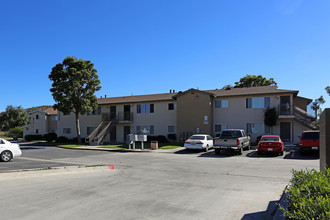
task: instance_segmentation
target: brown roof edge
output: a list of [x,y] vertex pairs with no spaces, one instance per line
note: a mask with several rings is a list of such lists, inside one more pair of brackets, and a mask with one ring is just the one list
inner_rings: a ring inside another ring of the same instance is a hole
[[216,95],[214,93],[206,91],[194,89],[192,88],[183,92],[180,91],[180,92],[173,96],[171,97],[174,99],[175,99],[179,96],[183,95],[190,92],[198,92],[209,95],[215,97]]
[[307,105],[311,103],[313,100],[314,99],[311,99],[299,96],[295,96],[298,98],[306,100],[308,104]]

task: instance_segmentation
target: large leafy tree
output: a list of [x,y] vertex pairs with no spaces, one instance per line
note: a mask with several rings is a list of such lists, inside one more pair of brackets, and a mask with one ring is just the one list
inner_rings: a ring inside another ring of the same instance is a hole
[[28,115],[24,109],[21,106],[15,107],[11,105],[7,106],[5,111],[0,113],[0,129],[3,131],[7,131],[12,128],[16,128],[15,127],[27,125],[29,121],[28,119]]
[[321,110],[321,107],[320,106],[325,103],[325,101],[323,97],[324,96],[321,96],[317,99],[315,99],[311,107],[313,111],[314,109],[315,115],[316,120],[318,116],[318,115]]
[[325,89],[330,96],[330,86],[327,86]]
[[239,82],[235,82],[235,84],[234,88],[252,87],[261,86],[266,86],[277,85],[277,84],[273,78],[269,78],[269,79],[266,78],[261,75],[249,75],[249,74],[242,78],[241,78]]
[[85,114],[94,110],[97,106],[97,97],[95,96],[95,92],[101,89],[100,82],[96,69],[94,69],[94,64],[87,60],[78,59],[74,57],[66,57],[62,63],[57,64],[53,67],[49,77],[50,80],[53,81],[51,91],[56,104],[52,107],[66,114],[72,112],[75,114],[76,127],[78,142],[81,143],[80,129],[79,114]]

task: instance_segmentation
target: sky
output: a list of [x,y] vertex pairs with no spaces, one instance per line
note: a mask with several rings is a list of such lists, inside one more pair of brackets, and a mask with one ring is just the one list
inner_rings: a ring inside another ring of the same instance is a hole
[[95,66],[101,82],[102,89],[96,93],[97,97],[104,96],[111,97],[163,93],[167,93],[171,90],[184,91],[190,88],[205,90],[220,88],[229,84],[233,85],[247,74],[261,75],[267,78],[274,78],[280,89],[299,90],[299,96],[315,99],[323,95],[326,101],[322,108],[330,108],[330,96],[325,92],[325,87],[330,85],[330,1],[326,0],[225,0],[97,0],[93,1],[77,0],[0,0],[0,73],[1,77],[0,96],[0,113],[9,105],[26,108],[43,105],[54,105],[50,89],[52,84],[48,77],[52,68],[68,56],[74,56],[79,59],[90,60]]

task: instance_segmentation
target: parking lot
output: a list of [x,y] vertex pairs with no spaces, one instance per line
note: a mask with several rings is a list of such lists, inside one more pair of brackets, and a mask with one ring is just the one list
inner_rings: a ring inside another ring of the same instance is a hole
[[46,175],[38,177],[24,177],[24,179],[0,179],[0,192],[4,201],[10,204],[19,204],[20,209],[13,207],[8,207],[5,213],[2,205],[0,209],[6,219],[34,219],[38,218],[63,219],[74,218],[85,219],[103,219],[107,218],[120,219],[256,219],[265,218],[267,208],[277,202],[290,180],[292,169],[319,169],[319,160],[317,155],[307,155],[301,156],[294,147],[287,147],[283,156],[267,155],[258,156],[255,150],[244,151],[242,155],[215,155],[213,150],[206,152],[197,151],[189,152],[182,148],[170,151],[157,151],[145,153],[125,153],[75,150],[62,149],[51,146],[44,146],[40,144],[21,145],[23,156],[8,163],[0,163],[1,172],[19,169],[29,169],[83,165],[114,164],[114,171],[87,173]]

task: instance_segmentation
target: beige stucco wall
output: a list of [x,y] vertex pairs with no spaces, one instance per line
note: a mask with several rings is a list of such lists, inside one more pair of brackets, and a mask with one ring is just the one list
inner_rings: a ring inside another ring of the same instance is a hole
[[[139,104],[154,104],[154,113],[137,114],[137,104],[133,103],[129,104],[116,104],[111,106],[116,106],[116,110],[117,114],[124,111],[124,105],[130,105],[133,116],[133,123],[125,123],[119,122],[116,126],[116,138],[117,142],[124,142],[124,126],[130,126],[131,133],[136,133],[136,126],[150,125],[154,126],[154,135],[163,135],[167,137],[169,125],[176,126],[176,110],[168,110],[168,103],[174,103],[174,99],[173,102],[169,101],[156,102],[138,103]],[[86,115],[80,115],[81,138],[87,137],[87,127],[97,127],[101,122],[102,118],[102,114],[110,114],[110,109],[110,105],[101,105],[101,115],[94,115],[90,116]],[[76,137],[75,117],[73,113],[70,115],[64,115],[61,113],[58,114],[59,123],[58,126],[58,136],[65,136],[69,138],[73,138]],[[63,134],[63,128],[71,128],[71,134]],[[106,135],[103,142],[110,142],[110,135]]]
[[[197,129],[199,129],[199,133],[206,134],[212,134],[213,120],[213,102],[212,97],[208,94],[197,91],[189,92],[177,96],[177,138],[181,139],[180,138],[182,132],[190,132],[193,134],[197,133]],[[206,115],[207,121],[204,120]],[[198,96],[198,98],[195,97]]]
[[[39,112],[34,112],[30,114],[30,126],[24,128],[23,131],[23,136],[29,135],[33,135],[37,134],[36,131],[37,128],[39,130],[38,134],[42,135],[46,133],[47,132],[47,128],[48,122],[46,114],[38,111]],[[39,115],[39,119],[36,119],[36,116]]]

